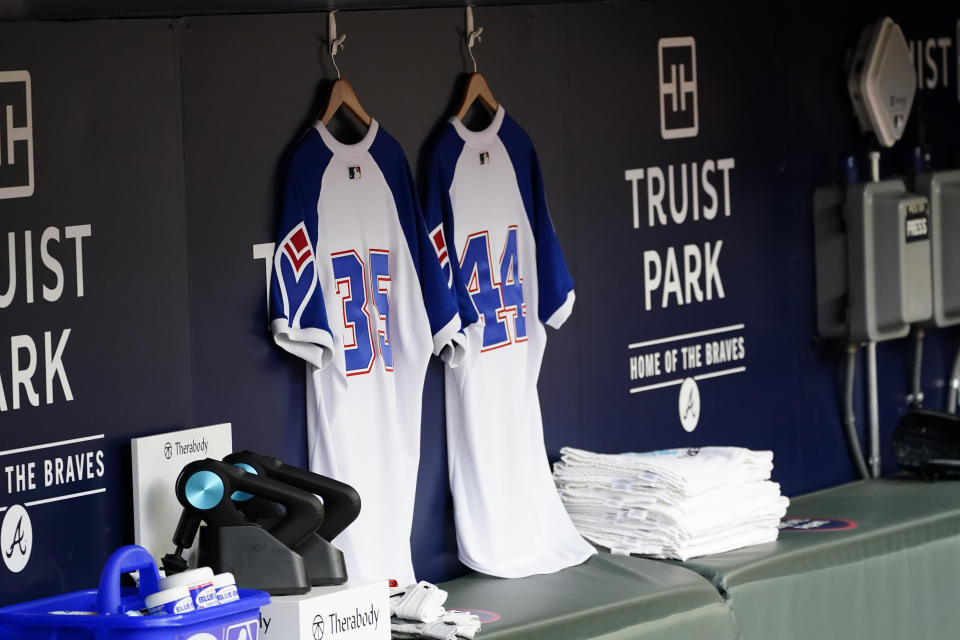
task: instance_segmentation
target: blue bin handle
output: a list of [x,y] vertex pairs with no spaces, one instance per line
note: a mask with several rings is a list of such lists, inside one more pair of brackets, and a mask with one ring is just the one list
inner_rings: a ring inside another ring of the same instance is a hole
[[98,586],[97,609],[100,614],[123,614],[120,585],[122,575],[136,570],[140,570],[139,583],[139,593],[143,596],[159,591],[159,573],[153,557],[145,548],[137,545],[128,545],[118,549],[111,554],[103,568]]

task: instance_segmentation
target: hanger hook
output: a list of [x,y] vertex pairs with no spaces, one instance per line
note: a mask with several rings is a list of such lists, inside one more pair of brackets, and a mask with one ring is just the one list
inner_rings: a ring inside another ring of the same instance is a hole
[[481,35],[483,31],[483,26],[475,30],[472,6],[466,6],[466,41],[469,54],[473,63],[474,73],[477,73],[477,64],[472,50],[477,42],[482,42]]
[[334,15],[337,11],[332,11],[328,13],[328,38],[330,43],[329,54],[336,71],[338,79],[341,78],[341,73],[335,59],[338,52],[344,48],[344,42],[347,34],[343,34],[338,37],[337,32],[336,20]]

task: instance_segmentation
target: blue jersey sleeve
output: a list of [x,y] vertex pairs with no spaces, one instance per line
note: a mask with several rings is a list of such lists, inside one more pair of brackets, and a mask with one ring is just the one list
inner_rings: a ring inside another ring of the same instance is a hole
[[466,326],[478,321],[479,316],[460,275],[460,264],[455,245],[449,240],[454,238],[454,218],[449,194],[455,169],[464,145],[463,141],[455,132],[452,125],[448,125],[432,150],[424,198],[424,216],[431,243],[446,277],[448,286],[457,301],[462,324]]
[[541,172],[536,153],[528,134],[507,114],[498,134],[507,150],[516,173],[517,181],[523,202],[534,236],[536,247],[539,305],[538,315],[541,321],[558,329],[570,315],[575,300],[574,283],[568,269],[548,211]]
[[392,193],[400,221],[411,256],[419,277],[422,296],[433,338],[434,354],[439,355],[452,364],[457,364],[462,357],[464,341],[456,301],[448,285],[449,278],[444,272],[433,249],[416,193],[411,173],[402,150],[397,142],[382,130],[369,150],[380,168]]
[[[334,342],[328,322],[316,265],[316,248],[318,228],[318,219],[316,207],[319,197],[321,179],[331,155],[315,137],[315,132],[311,132],[294,155],[287,172],[280,228],[274,254],[270,293],[270,313],[271,327],[275,342],[285,350],[321,368],[332,360]],[[312,179],[303,179],[304,175],[317,176]]]

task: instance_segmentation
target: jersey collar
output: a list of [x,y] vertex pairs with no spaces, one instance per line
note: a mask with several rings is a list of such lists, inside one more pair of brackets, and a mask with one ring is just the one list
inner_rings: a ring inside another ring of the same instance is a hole
[[503,106],[499,105],[491,123],[485,129],[478,131],[474,131],[467,128],[460,119],[453,117],[448,120],[461,138],[468,144],[472,146],[481,146],[489,141],[496,136],[501,126],[505,116],[505,111]]
[[319,120],[314,124],[314,128],[318,131],[324,143],[335,156],[347,158],[356,158],[361,156],[367,152],[376,136],[379,128],[379,123],[373,118],[367,131],[364,136],[359,142],[352,144],[345,144],[338,141],[326,127]]

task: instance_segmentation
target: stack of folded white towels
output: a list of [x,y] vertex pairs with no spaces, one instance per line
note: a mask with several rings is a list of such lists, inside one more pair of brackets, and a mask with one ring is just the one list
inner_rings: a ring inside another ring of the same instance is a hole
[[697,449],[677,449],[642,453],[602,454],[566,447],[561,450],[562,459],[554,466],[554,478],[564,504],[577,529],[589,541],[621,554],[638,554],[682,560],[777,540],[779,520],[785,515],[789,500],[781,495],[779,484],[770,481],[773,459],[772,451],[754,451],[737,447],[705,447]]
[[469,612],[443,608],[448,593],[425,580],[405,587],[390,587],[391,633],[392,638],[426,638],[434,640],[453,640],[458,637],[470,640],[479,632],[481,624],[478,616]]

